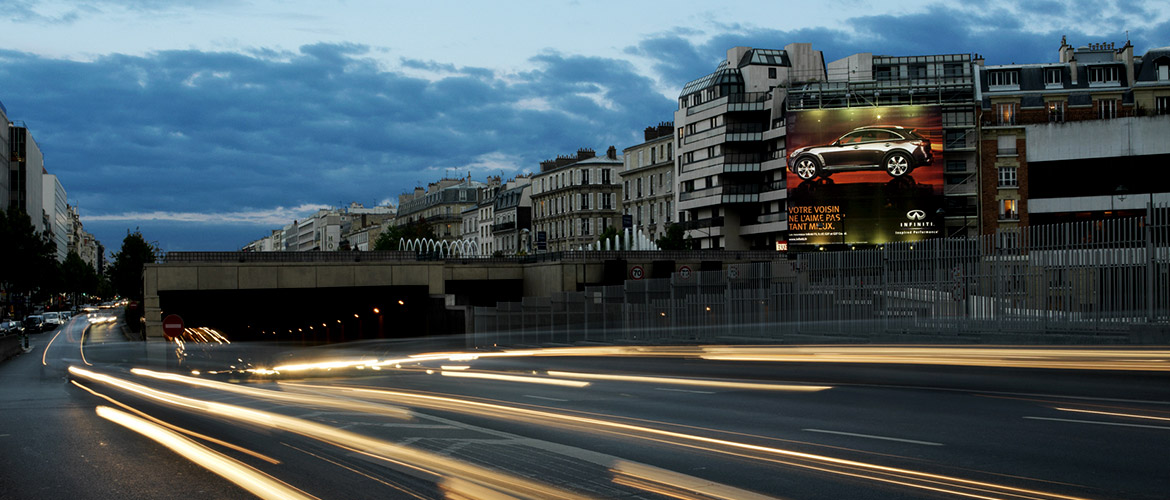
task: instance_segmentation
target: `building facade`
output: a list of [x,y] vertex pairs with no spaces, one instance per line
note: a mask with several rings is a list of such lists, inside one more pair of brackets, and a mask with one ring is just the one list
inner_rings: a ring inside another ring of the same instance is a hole
[[532,254],[530,238],[532,222],[531,176],[518,176],[514,181],[509,181],[496,196],[494,202],[492,231],[493,245],[504,256]]
[[622,193],[616,174],[622,167],[622,158],[618,155],[615,147],[610,146],[605,155],[599,157],[592,149],[579,149],[575,155],[561,156],[541,163],[540,172],[532,176],[532,195],[534,244],[537,251],[563,251],[576,249],[597,241],[599,236],[608,227],[621,225],[619,199]]
[[427,188],[416,187],[413,192],[400,195],[395,225],[400,226],[419,223],[427,224],[438,239],[448,241],[459,240],[463,234],[463,210],[477,205],[479,190],[486,184],[466,178],[462,179],[445,179],[429,184]]
[[675,196],[674,128],[672,122],[664,122],[652,127],[647,127],[644,131],[645,142],[623,150],[623,167],[619,174],[622,185],[622,206],[623,220],[628,216],[634,230],[653,241],[665,235],[668,226],[675,222],[674,211]]
[[72,225],[66,198],[66,193],[57,176],[52,174],[44,174],[43,178],[42,209],[46,218],[46,233],[56,249],[56,257],[59,262],[64,262],[69,250],[69,235]]
[[1170,90],[1170,48],[1153,49],[1136,58],[1131,44],[1097,43],[1074,48],[1062,38],[1056,62],[987,66],[981,69],[981,159],[982,233],[1022,226],[1145,214],[1146,203],[1170,201],[1170,179],[1159,173],[1170,160]]
[[4,130],[0,132],[0,154],[5,155],[5,159],[0,162],[3,166],[0,177],[0,209],[6,210],[10,205],[9,199],[10,195],[10,164],[13,159],[13,151],[10,144],[10,137],[11,131],[8,120],[6,107],[0,101],[0,126],[4,126]]
[[787,222],[785,215],[785,134],[784,119],[788,88],[801,83],[825,80],[824,60],[820,51],[813,51],[810,44],[789,44],[783,50],[734,47],[727,51],[727,58],[710,74],[686,84],[680,93],[679,106],[674,118],[677,183],[675,198],[679,221],[684,224],[686,234],[699,249],[775,249],[778,241],[784,241]]
[[43,155],[28,128],[21,121],[8,124],[10,149],[9,176],[9,207],[25,212],[29,217],[36,231],[41,234],[48,229],[44,210],[43,191],[45,169]]

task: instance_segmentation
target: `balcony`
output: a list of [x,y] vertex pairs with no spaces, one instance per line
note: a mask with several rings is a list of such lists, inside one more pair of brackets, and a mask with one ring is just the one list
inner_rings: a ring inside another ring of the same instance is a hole
[[750,184],[746,185],[726,185],[722,194],[721,202],[725,204],[752,203],[758,203],[761,190],[761,186],[756,184]]
[[712,217],[712,218],[693,220],[689,220],[682,224],[685,230],[692,230],[713,227],[722,227],[724,224],[724,219],[722,216]]
[[764,130],[764,125],[759,123],[736,123],[736,124],[727,124],[726,129],[725,141],[730,142],[752,142],[761,141]]
[[679,194],[679,201],[685,201],[700,198],[719,195],[723,193],[723,186],[715,186],[688,192],[683,192]]
[[737,93],[728,95],[728,111],[762,111],[767,109],[767,102],[771,97],[771,92],[749,92],[747,93]]
[[516,222],[512,221],[513,222],[506,222],[497,224],[493,224],[491,227],[493,233],[497,232],[510,231],[516,229]]
[[723,173],[752,172],[760,172],[762,154],[750,154],[737,153],[735,154],[727,154],[723,156]]

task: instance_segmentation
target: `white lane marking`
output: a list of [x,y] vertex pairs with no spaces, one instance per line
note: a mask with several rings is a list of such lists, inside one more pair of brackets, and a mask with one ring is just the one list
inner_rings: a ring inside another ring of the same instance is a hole
[[806,428],[802,431],[841,435],[864,438],[873,439],[884,440],[931,446],[944,446],[943,444],[939,443],[890,437],[863,434],[846,432]]
[[556,398],[546,397],[531,395],[524,395],[524,397],[543,400],[561,402],[566,402],[570,400]]
[[1094,421],[1045,417],[1023,416],[1024,419],[1040,420],[1064,422],[1117,426],[1143,428],[1165,430],[1170,430],[1170,427],[1164,426],[1159,426],[1136,424],[1119,423],[1113,422]]
[[699,394],[714,394],[717,392],[712,391],[708,391],[688,390],[684,389],[664,388],[656,388],[656,390],[664,391],[679,392]]

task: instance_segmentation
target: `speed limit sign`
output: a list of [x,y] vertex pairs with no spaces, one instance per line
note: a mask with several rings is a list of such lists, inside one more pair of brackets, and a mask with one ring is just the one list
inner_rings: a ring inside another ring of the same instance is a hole
[[630,278],[634,280],[639,280],[643,279],[644,275],[644,270],[642,266],[633,266],[630,271]]

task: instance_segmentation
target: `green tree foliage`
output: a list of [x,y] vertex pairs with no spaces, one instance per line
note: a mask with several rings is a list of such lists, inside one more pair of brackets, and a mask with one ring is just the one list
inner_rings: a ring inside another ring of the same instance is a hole
[[664,235],[656,240],[656,243],[661,250],[682,250],[691,248],[690,242],[685,237],[685,230],[681,224],[673,223],[668,226]]
[[146,240],[139,231],[129,232],[124,239],[121,250],[113,255],[113,260],[109,270],[109,278],[117,294],[135,300],[141,301],[144,295],[143,286],[143,272],[145,264],[156,262],[160,255],[160,250]]
[[374,250],[378,251],[399,250],[399,241],[404,238],[410,240],[418,238],[425,239],[436,239],[433,229],[423,220],[402,226],[388,226],[382,231],[374,243]]
[[603,242],[607,240],[612,240],[620,234],[616,227],[611,225],[606,228],[599,236],[598,241]]
[[37,233],[28,215],[17,209],[10,208],[5,212],[0,212],[0,270],[0,282],[12,293],[32,293],[48,285],[52,285],[56,278],[57,271],[55,257],[56,248],[44,234]]
[[86,294],[97,294],[101,277],[92,266],[87,263],[75,252],[70,252],[61,266],[62,291],[75,295]]

